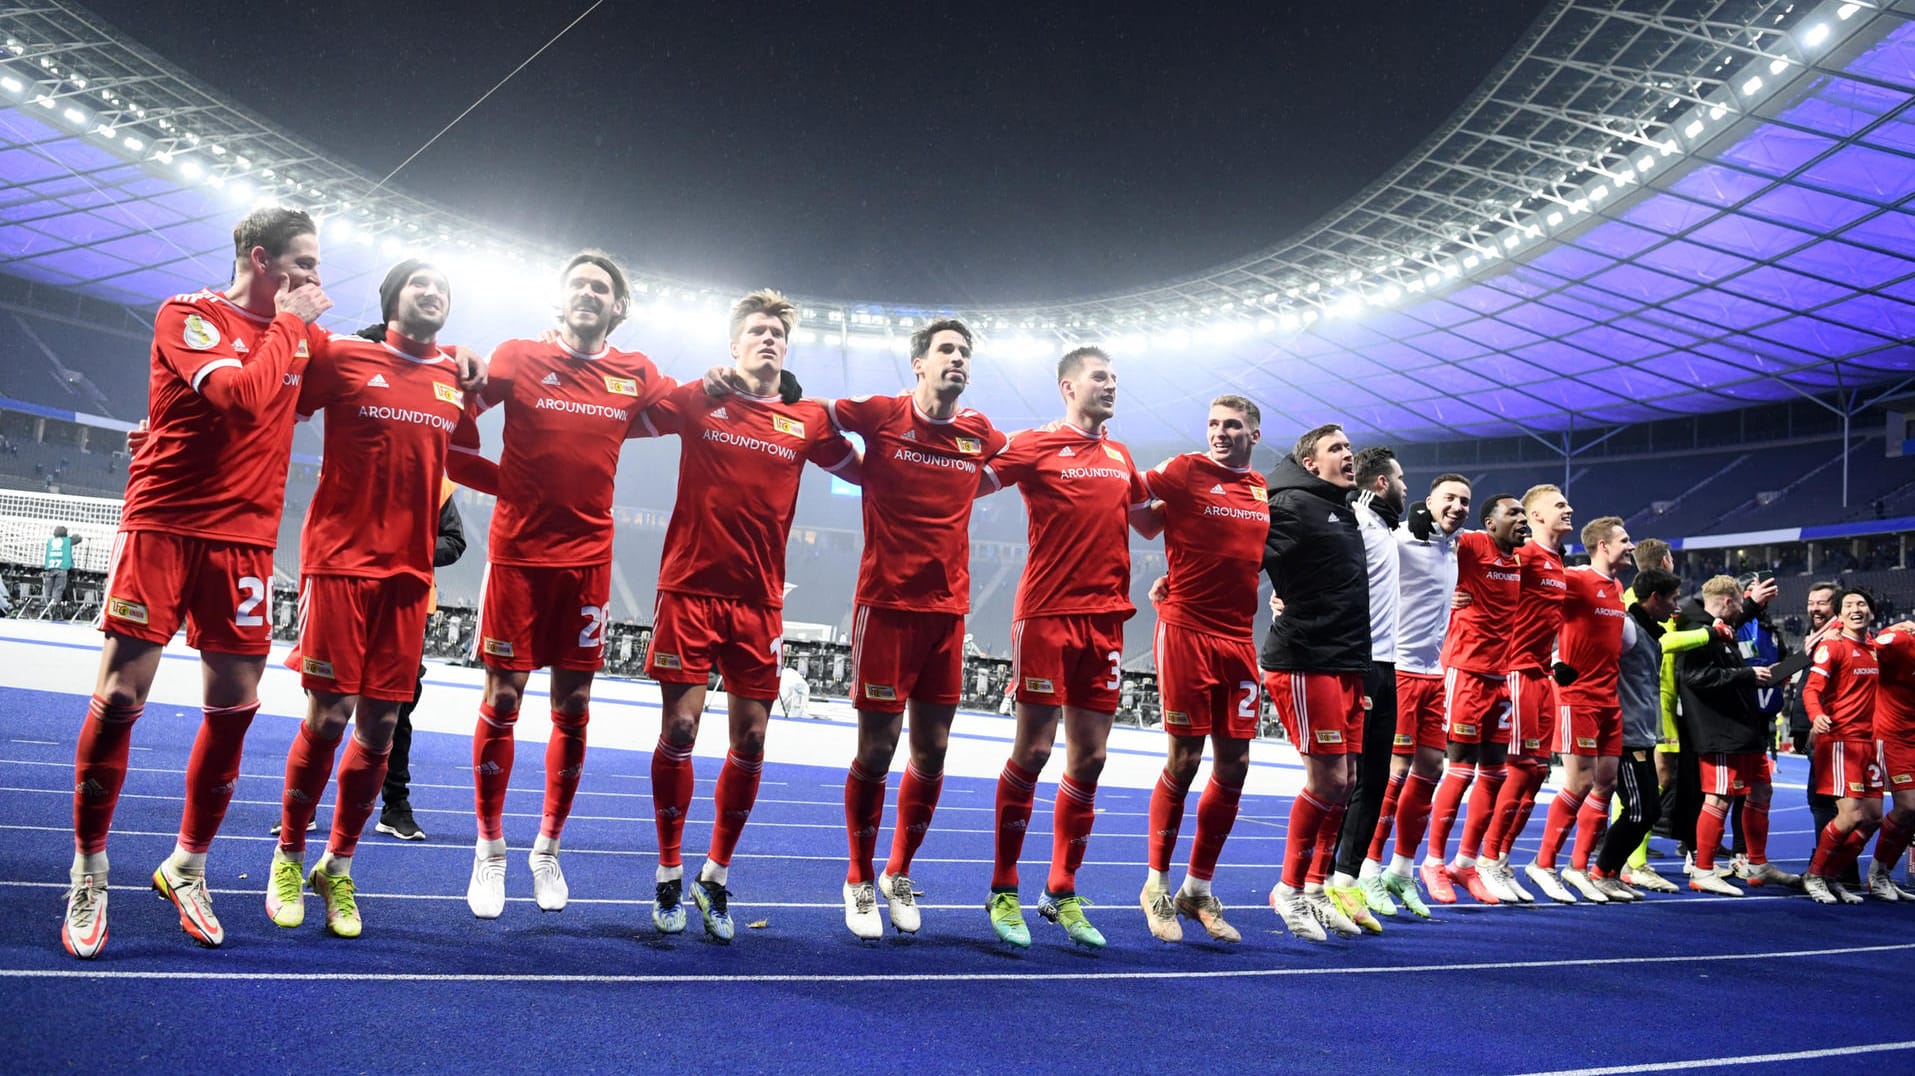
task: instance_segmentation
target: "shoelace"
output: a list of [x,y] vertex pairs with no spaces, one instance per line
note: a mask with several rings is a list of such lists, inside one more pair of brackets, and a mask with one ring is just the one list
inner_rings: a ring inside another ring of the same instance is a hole
[[681,901],[682,883],[677,880],[657,883],[656,890],[656,902],[662,909],[669,910],[678,906]]
[[287,869],[280,869],[276,864],[273,874],[273,883],[276,896],[281,904],[293,903],[300,899],[302,879],[296,864],[286,863]]
[[350,876],[335,877],[328,874],[329,911],[333,916],[341,918],[357,918],[355,884]]
[[201,876],[196,878],[183,878],[173,882],[172,887],[175,895],[191,905],[205,918],[211,918],[211,906],[210,895],[206,885],[205,878]]
[[863,915],[874,913],[876,909],[876,898],[874,888],[869,884],[854,886],[853,895],[855,908],[858,914]]
[[1176,918],[1176,909],[1172,899],[1168,893],[1164,892],[1153,898],[1150,907],[1150,913],[1153,917],[1163,921],[1168,921]]
[[69,893],[69,917],[75,926],[84,931],[90,928],[98,911],[97,896],[104,888],[91,885],[90,879],[72,887]]
[[903,876],[899,876],[892,879],[888,895],[893,902],[907,906],[914,906],[915,901],[914,888],[909,878]]
[[714,915],[728,915],[728,899],[731,894],[725,886],[712,882],[703,882],[704,886],[708,895],[708,903]]

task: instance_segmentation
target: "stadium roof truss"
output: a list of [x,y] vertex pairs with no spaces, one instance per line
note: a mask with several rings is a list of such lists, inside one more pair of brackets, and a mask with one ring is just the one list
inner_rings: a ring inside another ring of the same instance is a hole
[[[1850,410],[1915,371],[1915,0],[1874,3],[1654,0],[1601,4],[1560,0],[1440,130],[1382,178],[1280,245],[1209,273],[1124,294],[1014,307],[880,304],[809,298],[797,343],[812,391],[864,391],[896,383],[904,335],[931,315],[957,314],[984,330],[974,400],[1004,425],[1052,417],[1048,391],[1024,396],[1043,360],[1074,341],[1103,341],[1123,362],[1126,434],[1134,439],[1187,439],[1201,430],[1204,404],[1219,391],[1243,392],[1297,428],[1331,420],[1404,439],[1532,433],[1570,450],[1569,432],[1789,398],[1836,396]],[[426,251],[446,262],[477,325],[457,318],[460,340],[482,344],[527,332],[560,253],[417,199],[235,107],[71,3],[19,4],[0,12],[0,272],[148,312],[161,297],[227,279],[230,219],[262,198],[307,208],[322,220],[329,291],[369,298],[382,267],[401,252]],[[647,343],[681,329],[714,342],[728,289],[640,271],[637,328]]]

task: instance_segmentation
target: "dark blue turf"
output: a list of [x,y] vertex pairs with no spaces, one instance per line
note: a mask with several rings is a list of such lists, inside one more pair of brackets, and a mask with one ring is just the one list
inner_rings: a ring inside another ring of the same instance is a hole
[[[279,930],[264,917],[261,895],[290,719],[258,720],[235,804],[210,863],[227,946],[205,952],[180,933],[171,907],[142,890],[145,875],[172,846],[182,768],[198,714],[156,705],[143,719],[116,824],[110,946],[97,962],[74,962],[57,942],[70,839],[71,744],[85,698],[0,690],[0,985],[8,1006],[0,1032],[7,1068],[28,1071],[73,1065],[435,1070],[477,1065],[537,1069],[623,1069],[665,1061],[723,1070],[1091,1068],[1127,1072],[1173,1064],[1227,1072],[1323,1069],[1506,1072],[1739,1055],[1915,1038],[1894,990],[1915,947],[1915,907],[1821,908],[1798,896],[1706,900],[1685,894],[1633,908],[1444,909],[1437,924],[1391,919],[1383,936],[1311,946],[1281,933],[1263,899],[1276,875],[1288,800],[1248,797],[1216,882],[1244,944],[1154,943],[1137,908],[1148,792],[1106,788],[1088,862],[1078,879],[1112,948],[1095,954],[1071,948],[1058,930],[1028,913],[1037,944],[1022,955],[996,945],[981,907],[989,874],[991,782],[953,779],[914,873],[927,905],[922,935],[861,945],[844,930],[838,901],[843,851],[840,768],[779,765],[776,720],[761,800],[732,869],[738,922],[767,921],[724,948],[697,933],[661,940],[648,924],[654,846],[644,754],[595,749],[564,846],[573,904],[556,916],[535,910],[522,851],[537,827],[541,751],[522,748],[505,826],[514,848],[505,917],[479,923],[462,903],[473,835],[465,738],[423,733],[415,739],[415,804],[432,840],[419,846],[369,834],[355,862],[367,935],[351,943],[325,936],[316,899],[301,930]],[[703,848],[715,760],[701,759],[686,861]],[[1026,901],[1035,897],[1049,852],[1047,811],[1038,811],[1024,869]],[[1778,860],[1806,856],[1806,811],[1776,813]],[[1809,1069],[1906,1064],[1912,1053],[1807,1062]],[[390,974],[526,976],[520,981],[377,981]],[[250,973],[343,976],[340,980],[191,978]],[[1877,1004],[1823,1004],[1860,988]],[[608,982],[552,981],[553,976],[659,977]],[[1881,946],[1876,952],[1760,957]],[[1780,791],[1778,807],[1798,807],[1800,792]]]

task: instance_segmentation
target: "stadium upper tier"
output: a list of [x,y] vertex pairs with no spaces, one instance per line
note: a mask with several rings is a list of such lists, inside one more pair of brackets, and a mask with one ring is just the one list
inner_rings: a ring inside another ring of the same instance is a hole
[[[1915,3],[1670,2],[1556,3],[1448,122],[1387,175],[1296,235],[1235,265],[1132,293],[1010,307],[883,304],[808,297],[791,364],[814,394],[889,391],[909,381],[904,337],[929,316],[956,313],[982,330],[971,402],[1008,429],[1055,417],[1048,362],[1074,341],[1101,341],[1117,356],[1125,387],[1118,431],[1136,442],[1195,439],[1212,395],[1238,391],[1261,403],[1273,438],[1336,418],[1358,433],[1409,440],[1561,432],[1893,384],[1915,369],[1915,110]],[[27,4],[0,11],[0,272],[123,305],[132,329],[166,296],[228,279],[231,220],[262,198],[310,209],[320,219],[334,327],[348,330],[376,317],[376,280],[397,256],[422,252],[446,266],[456,293],[446,339],[481,347],[549,325],[560,247],[433,206],[297,139],[298,115],[265,120],[227,102],[74,4]],[[682,377],[723,355],[724,307],[736,292],[770,282],[803,296],[804,281],[699,283],[639,270],[635,315],[616,337]]]

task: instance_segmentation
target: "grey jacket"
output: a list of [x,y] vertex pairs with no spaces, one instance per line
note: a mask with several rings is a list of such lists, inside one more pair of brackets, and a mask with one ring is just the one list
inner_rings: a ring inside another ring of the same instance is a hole
[[1624,648],[1620,656],[1618,695],[1623,724],[1623,747],[1625,751],[1645,750],[1655,746],[1661,741],[1662,717],[1660,696],[1662,655],[1659,639],[1664,630],[1646,615],[1639,604],[1631,604],[1624,626]]

